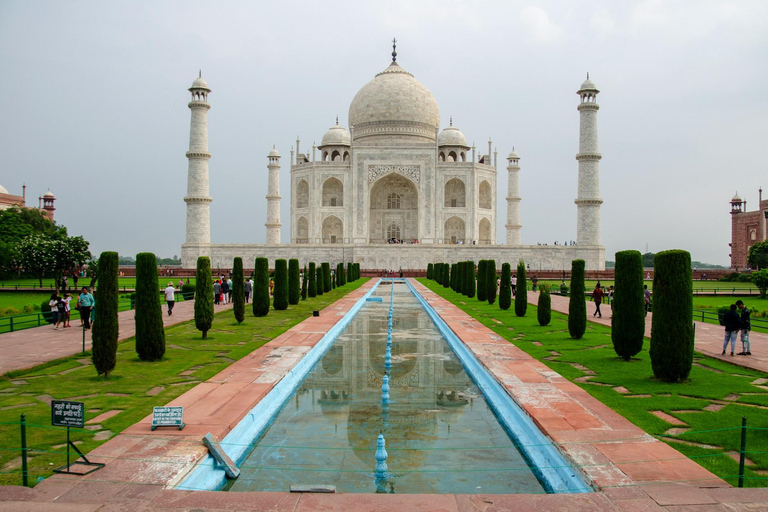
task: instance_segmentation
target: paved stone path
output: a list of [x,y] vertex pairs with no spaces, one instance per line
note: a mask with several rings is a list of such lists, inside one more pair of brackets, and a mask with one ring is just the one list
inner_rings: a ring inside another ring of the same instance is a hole
[[[721,355],[724,333],[724,327],[699,321],[693,321],[696,327],[695,342],[695,350],[701,353],[726,362],[764,372],[768,372],[768,334],[751,331],[750,336],[752,356],[730,356],[730,350],[725,356]],[[587,320],[611,327],[611,313],[609,305],[602,305],[601,310],[603,314],[602,318],[593,316],[595,309],[594,303],[590,302],[587,305]],[[567,314],[569,298],[563,296],[552,294],[552,310]],[[651,332],[652,313],[647,314],[645,336],[650,338]],[[538,304],[538,292],[528,291],[528,298],[529,304]],[[736,342],[736,353],[741,352],[741,341]]]
[[[78,319],[72,321],[72,327],[55,329],[52,325],[48,325],[6,333],[0,335],[0,376],[10,371],[29,368],[53,360],[80,353],[83,347],[83,330]],[[171,317],[166,314],[167,308],[163,302],[163,321],[165,326],[175,325],[194,318],[194,301],[176,302]],[[118,312],[119,331],[118,342],[135,336],[134,310]],[[85,349],[91,350],[91,331],[85,331]],[[215,306],[215,312],[231,309],[232,304]]]

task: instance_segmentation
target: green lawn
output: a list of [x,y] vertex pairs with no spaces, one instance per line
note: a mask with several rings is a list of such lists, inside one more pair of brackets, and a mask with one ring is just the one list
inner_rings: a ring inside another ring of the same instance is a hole
[[[752,464],[747,464],[745,486],[768,486],[768,374],[739,367],[697,354],[688,382],[677,384],[668,384],[653,379],[647,339],[643,350],[631,362],[624,362],[615,355],[610,337],[610,328],[589,322],[584,339],[572,340],[568,335],[566,315],[553,312],[550,326],[540,327],[536,319],[536,306],[529,305],[527,315],[521,319],[515,316],[513,307],[506,311],[500,310],[498,304],[490,305],[466,297],[425,279],[419,279],[423,284],[450,301],[492,330],[573,382],[647,432],[658,437],[735,486],[739,466],[727,453],[739,450],[741,417],[746,415],[750,428],[747,435],[747,457]],[[683,421],[686,425],[677,427],[653,415],[650,411],[662,411]],[[626,388],[628,393],[622,394],[613,389],[619,386]],[[686,429],[680,433],[672,428]]]
[[[748,293],[751,291],[755,296],[759,295],[759,290],[755,287],[753,283],[748,283],[709,281],[705,281],[693,280],[693,289],[694,293],[728,294],[731,293]],[[538,284],[548,283],[555,289],[559,288],[562,280],[541,279]],[[596,286],[597,280],[585,280],[585,284],[586,290],[592,290]],[[600,280],[601,286],[607,287],[615,284],[613,280]],[[644,283],[652,291],[653,285],[653,280],[645,280]],[[532,275],[527,276],[529,290],[531,287],[530,279]],[[566,284],[570,286],[570,279],[566,279]]]
[[[35,288],[40,289],[40,283],[38,279],[13,279],[11,280],[0,281],[0,292],[4,288],[12,288],[16,287],[23,288]],[[135,289],[136,277],[118,277],[118,288]],[[168,282],[173,282],[174,286],[178,288],[180,277],[176,276],[159,276],[159,284],[164,289]],[[51,291],[54,287],[54,278],[47,278],[43,280],[43,289]],[[78,288],[90,285],[91,279],[87,277],[78,279]],[[183,277],[185,284],[189,281],[193,284],[195,283],[195,278]],[[71,288],[74,288],[74,280],[70,277],[67,282]]]
[[64,447],[65,429],[50,427],[51,411],[45,400],[79,398],[86,403],[86,421],[107,411],[118,410],[122,412],[100,423],[100,428],[93,430],[72,429],[72,439],[85,454],[107,439],[150,414],[153,406],[163,405],[214,375],[311,315],[313,309],[321,309],[365,283],[368,279],[361,279],[318,297],[304,301],[283,311],[270,310],[268,317],[254,318],[247,307],[245,323],[238,325],[231,310],[217,314],[207,339],[203,340],[191,321],[166,329],[167,350],[163,360],[155,363],[141,362],[136,355],[133,337],[118,346],[118,365],[109,380],[97,376],[88,354],[69,357],[29,370],[10,373],[0,379],[0,483],[21,485],[19,417],[24,413],[30,426],[27,431],[28,445],[33,449],[30,454],[30,482],[34,483],[38,476],[49,477],[52,469],[65,463]]
[[2,314],[3,310],[10,307],[21,310],[26,305],[30,304],[40,306],[42,302],[47,300],[51,297],[51,292],[4,292],[0,291],[0,314]]

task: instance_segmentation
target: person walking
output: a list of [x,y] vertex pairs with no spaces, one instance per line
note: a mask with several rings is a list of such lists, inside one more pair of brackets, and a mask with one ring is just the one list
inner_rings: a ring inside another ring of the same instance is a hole
[[723,322],[725,326],[725,333],[722,354],[720,355],[725,355],[728,344],[730,343],[731,347],[730,356],[734,355],[735,344],[737,335],[740,329],[740,318],[737,312],[737,305],[732,304],[729,311],[724,314],[723,318]]
[[168,311],[168,316],[172,315],[172,311],[175,303],[175,293],[176,291],[174,287],[172,282],[169,282],[164,292],[165,294],[165,299],[167,303]]
[[58,316],[58,293],[54,292],[51,296],[48,304],[50,309],[51,314],[52,322],[54,326],[54,329],[58,329],[58,325],[59,321]]
[[247,278],[245,283],[244,284],[245,304],[249,303],[249,299],[252,291],[252,284],[250,278]]
[[593,289],[592,298],[595,303],[596,307],[595,313],[593,313],[593,317],[597,315],[601,318],[602,316],[600,309],[600,307],[604,293],[603,292],[599,281],[598,281],[594,290]]
[[66,306],[65,311],[65,323],[64,327],[66,328],[70,327],[70,318],[71,312],[70,303],[72,299],[69,293],[65,293],[63,299],[62,299]]
[[750,316],[751,314],[750,310],[746,308],[742,300],[738,300],[735,304],[740,311],[740,326],[741,340],[743,348],[742,352],[737,355],[751,355],[751,351],[749,337],[751,326]]
[[516,296],[516,289],[517,279],[516,274],[513,274],[512,278],[511,279],[511,290],[512,296]]
[[649,290],[647,285],[644,285],[644,298],[645,312],[646,316],[650,309],[651,305],[651,291]]
[[87,287],[83,287],[81,293],[79,297],[79,301],[81,318],[83,321],[84,329],[90,330],[91,326],[91,310],[95,304],[95,300],[93,296],[89,291]]
[[536,276],[537,275],[534,275],[531,280],[532,284],[532,291],[537,291],[538,279]]
[[232,298],[233,282],[231,278],[231,273],[230,276],[227,281],[227,286],[228,284],[227,291],[227,301],[228,303],[232,302]]
[[218,280],[216,280],[213,285],[214,295],[214,305],[216,305],[220,304],[221,286],[221,285]]
[[223,301],[223,305],[228,303],[229,291],[229,286],[227,280],[224,278],[222,278],[221,283],[221,292]]

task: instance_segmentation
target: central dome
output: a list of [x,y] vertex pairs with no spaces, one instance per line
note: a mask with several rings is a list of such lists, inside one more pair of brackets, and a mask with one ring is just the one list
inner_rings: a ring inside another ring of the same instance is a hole
[[352,101],[349,110],[349,122],[353,130],[353,138],[358,139],[373,136],[385,136],[397,139],[417,137],[434,141],[436,137],[436,131],[440,123],[439,107],[432,93],[421,83],[396,63],[392,62],[390,66],[361,88]]

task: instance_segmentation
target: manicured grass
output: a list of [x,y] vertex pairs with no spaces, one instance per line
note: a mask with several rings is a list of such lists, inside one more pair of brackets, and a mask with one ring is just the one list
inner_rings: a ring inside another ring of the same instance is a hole
[[[740,293],[753,293],[757,298],[759,291],[753,283],[727,282],[693,280],[693,289],[694,293],[728,294],[733,292]],[[557,291],[562,281],[559,279],[555,280],[547,279],[548,280],[540,279],[539,284],[548,284],[552,287],[553,291]],[[586,290],[592,290],[596,286],[597,280],[587,279],[585,283]],[[601,286],[607,287],[615,284],[613,280],[600,280]],[[647,285],[649,289],[653,290],[653,280],[644,280],[644,284]],[[566,278],[566,284],[570,286],[570,278]],[[532,276],[528,274],[529,290],[530,288],[530,280]]]
[[[14,279],[10,280],[0,281],[0,292],[5,288],[13,288],[17,286],[20,288],[35,288],[40,289],[40,282],[36,279]],[[189,280],[191,284],[195,284],[195,278],[172,276],[159,276],[160,287],[165,288],[168,282],[173,282],[174,286],[178,288],[179,280],[183,279],[186,284]],[[136,282],[136,277],[118,277],[118,285],[121,292],[124,288],[134,290]],[[43,289],[52,291],[54,287],[54,278],[47,278],[43,280]],[[89,277],[82,277],[78,279],[78,288],[85,286],[90,286],[91,280]],[[74,288],[74,281],[71,277],[67,279],[70,288]],[[216,276],[214,271],[214,277],[217,278],[221,276]]]
[[[647,432],[660,438],[682,453],[730,483],[736,486],[739,464],[725,453],[739,450],[741,417],[747,417],[750,428],[747,435],[747,457],[753,464],[746,465],[745,486],[768,486],[768,475],[757,473],[768,471],[768,380],[768,374],[735,366],[696,353],[689,381],[678,384],[667,384],[654,379],[648,354],[649,340],[645,340],[644,349],[629,362],[624,362],[616,356],[611,343],[610,328],[589,322],[582,340],[572,340],[568,335],[567,316],[553,311],[550,325],[543,327],[538,325],[535,306],[530,304],[526,317],[518,318],[515,314],[461,295],[425,279],[419,279],[424,285],[453,303],[501,336],[587,391],[593,396]],[[662,411],[683,421],[685,425],[677,427],[653,415],[650,411]],[[672,428],[689,429],[683,433],[667,433]],[[626,388],[628,393],[622,394],[613,389],[620,386]],[[705,410],[709,406],[724,406],[718,411]],[[708,445],[716,448],[705,448],[699,445]],[[579,369],[579,364],[590,372]],[[675,440],[696,444],[684,444]]]
[[21,310],[26,305],[31,304],[40,306],[42,302],[49,299],[51,295],[51,292],[44,292],[40,293],[32,292],[4,292],[0,291],[0,312],[6,308],[12,307]]
[[163,360],[153,363],[143,362],[137,358],[133,338],[119,344],[117,366],[108,381],[98,376],[90,360],[90,354],[62,359],[28,370],[10,373],[0,379],[0,484],[21,485],[19,417],[24,412],[28,421],[27,438],[30,448],[30,482],[34,483],[38,476],[49,477],[52,468],[65,464],[65,448],[52,448],[65,442],[66,429],[50,427],[51,417],[50,407],[44,402],[51,399],[79,399],[85,402],[87,421],[107,411],[120,410],[119,414],[100,422],[100,428],[93,430],[72,429],[71,438],[85,454],[102,443],[93,438],[97,434],[108,437],[120,432],[150,414],[153,406],[163,405],[214,375],[311,315],[313,310],[325,307],[365,283],[368,279],[360,279],[316,298],[306,300],[283,311],[271,310],[267,317],[255,318],[248,312],[242,325],[237,323],[231,310],[217,313],[207,339],[203,341],[192,320],[166,330],[167,349]]

